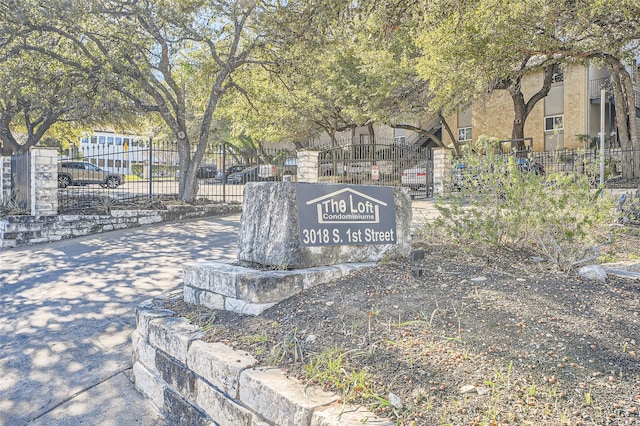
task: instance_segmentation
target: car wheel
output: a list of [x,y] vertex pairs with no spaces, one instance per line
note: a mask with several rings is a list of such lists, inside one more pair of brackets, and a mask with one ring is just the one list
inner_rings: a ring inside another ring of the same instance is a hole
[[58,187],[61,188],[65,188],[71,184],[71,180],[70,176],[66,175],[59,175],[58,178]]
[[112,189],[114,189],[118,187],[120,183],[120,182],[118,178],[113,176],[109,176],[106,180],[105,183],[106,187]]

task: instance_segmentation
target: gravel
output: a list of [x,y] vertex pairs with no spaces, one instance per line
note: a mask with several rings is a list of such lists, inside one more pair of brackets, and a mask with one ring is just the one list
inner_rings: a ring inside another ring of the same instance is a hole
[[[208,329],[207,341],[220,341],[253,354],[262,364],[279,365],[308,383],[342,394],[345,401],[363,405],[401,425],[640,425],[640,281],[633,276],[609,275],[605,283],[555,271],[531,253],[507,250],[477,251],[450,245],[416,244],[425,253],[402,261],[391,261],[315,288],[279,303],[256,318],[176,302],[173,309]],[[631,231],[607,249],[607,256],[616,260],[639,260],[640,235]]]

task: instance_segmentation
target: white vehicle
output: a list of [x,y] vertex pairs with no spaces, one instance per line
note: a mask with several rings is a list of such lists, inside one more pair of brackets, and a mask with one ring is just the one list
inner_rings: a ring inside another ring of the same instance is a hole
[[370,175],[372,170],[372,163],[369,161],[351,161],[345,164],[345,171],[347,175]]
[[372,163],[369,161],[362,161],[355,160],[344,163],[341,161],[334,164],[332,161],[324,161],[319,166],[320,171],[319,172],[320,176],[331,176],[336,175],[340,176],[355,175],[371,175],[372,167]]
[[427,187],[427,174],[428,162],[424,162],[420,163],[411,168],[403,170],[401,178],[401,182],[403,186],[407,186],[413,189],[416,189],[422,187]]
[[319,163],[319,176],[342,176],[344,173],[344,163],[340,162],[334,164],[334,161],[326,160]]

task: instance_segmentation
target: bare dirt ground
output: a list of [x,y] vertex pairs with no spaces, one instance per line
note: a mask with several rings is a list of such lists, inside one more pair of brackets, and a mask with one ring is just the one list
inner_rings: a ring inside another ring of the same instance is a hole
[[[421,261],[392,261],[289,298],[257,317],[242,316],[178,302],[172,308],[208,329],[207,340],[221,341],[251,354],[265,364],[282,366],[307,383],[340,393],[347,402],[366,406],[379,415],[393,420],[399,425],[640,425],[640,281],[611,275],[605,284],[579,279],[576,273],[567,275],[552,270],[529,253],[510,251],[491,252],[463,251],[459,246],[415,244],[415,248],[426,251]],[[606,259],[640,261],[640,229],[629,229],[604,248]]]

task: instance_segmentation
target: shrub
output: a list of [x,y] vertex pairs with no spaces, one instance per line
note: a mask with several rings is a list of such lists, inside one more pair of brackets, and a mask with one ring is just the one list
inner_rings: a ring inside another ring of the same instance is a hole
[[28,210],[21,207],[13,198],[8,200],[0,200],[0,217],[4,217],[14,215],[23,215],[28,214]]
[[469,153],[454,164],[451,196],[447,199],[440,198],[435,204],[441,215],[433,224],[439,236],[468,246],[528,248],[547,259],[563,271],[568,271],[598,255],[597,242],[606,240],[605,236],[614,218],[613,204],[610,197],[602,196],[602,187],[594,191],[587,175],[561,174],[546,174],[529,159],[491,154],[483,155]]

